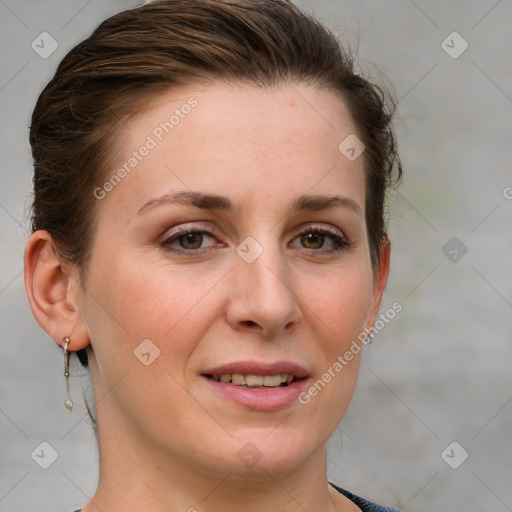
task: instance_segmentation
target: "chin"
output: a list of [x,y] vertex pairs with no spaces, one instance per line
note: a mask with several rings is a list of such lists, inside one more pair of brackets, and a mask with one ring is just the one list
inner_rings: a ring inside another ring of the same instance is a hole
[[215,458],[218,464],[217,471],[222,468],[226,473],[230,472],[244,479],[249,476],[253,479],[267,480],[271,477],[289,474],[297,470],[302,464],[308,460],[321,444],[316,436],[304,428],[298,429],[285,428],[277,422],[275,427],[262,429],[243,429],[216,446],[216,450],[222,445],[222,452]]

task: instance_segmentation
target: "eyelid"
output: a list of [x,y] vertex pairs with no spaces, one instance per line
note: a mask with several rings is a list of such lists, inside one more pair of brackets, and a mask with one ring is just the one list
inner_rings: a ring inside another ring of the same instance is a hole
[[182,234],[186,234],[192,232],[201,232],[203,231],[213,235],[217,235],[219,231],[212,226],[208,224],[196,223],[191,224],[186,224],[180,225],[165,232],[165,234],[161,237],[161,241],[164,242],[170,238]]
[[[205,231],[213,235],[219,235],[218,230],[210,224],[193,223],[195,224],[185,224],[166,232],[162,237],[162,241],[165,241],[171,237],[184,233]],[[311,230],[327,231],[327,232],[338,236],[346,240],[348,239],[341,230],[333,226],[315,223],[305,223],[299,227],[295,235],[296,236],[308,231]]]
[[303,232],[307,232],[311,230],[316,230],[329,233],[338,236],[343,239],[348,241],[344,233],[340,229],[335,227],[331,225],[318,223],[306,223],[299,228],[298,234],[302,234]]

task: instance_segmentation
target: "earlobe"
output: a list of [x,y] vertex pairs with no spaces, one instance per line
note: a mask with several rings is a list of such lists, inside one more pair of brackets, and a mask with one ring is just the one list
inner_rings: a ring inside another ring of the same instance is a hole
[[31,309],[36,319],[43,329],[60,345],[65,337],[71,337],[72,344],[69,348],[74,351],[86,347],[90,342],[80,312],[80,297],[78,296],[79,284],[72,274],[70,265],[65,266],[59,257],[55,243],[48,232],[40,230],[32,234],[27,243],[24,258],[24,278],[26,290]]

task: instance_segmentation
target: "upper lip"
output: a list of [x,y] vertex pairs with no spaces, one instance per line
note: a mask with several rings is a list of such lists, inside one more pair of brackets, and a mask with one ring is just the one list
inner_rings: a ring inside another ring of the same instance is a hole
[[237,361],[224,364],[204,371],[203,375],[243,374],[270,376],[272,375],[283,374],[293,375],[297,378],[304,378],[308,376],[307,370],[300,365],[289,361],[279,361],[271,363],[254,361]]

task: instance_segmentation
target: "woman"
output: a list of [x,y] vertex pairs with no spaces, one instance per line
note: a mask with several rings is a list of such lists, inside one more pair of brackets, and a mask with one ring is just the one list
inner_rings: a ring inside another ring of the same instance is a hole
[[384,224],[384,200],[397,160],[390,113],[378,88],[354,72],[352,60],[326,29],[285,0],[157,0],[141,8],[123,12],[105,21],[90,37],[70,51],[39,98],[33,114],[30,137],[35,165],[33,230],[25,251],[25,285],[35,318],[64,352],[67,379],[71,351],[91,370],[100,456],[98,491],[81,511],[218,511],[305,510],[313,512],[388,511],[327,481],[326,444],[348,407],[357,378],[361,348],[370,337],[387,280],[390,250]]

